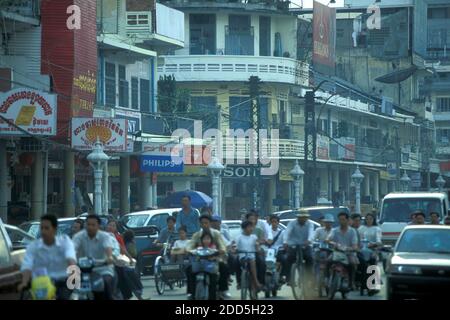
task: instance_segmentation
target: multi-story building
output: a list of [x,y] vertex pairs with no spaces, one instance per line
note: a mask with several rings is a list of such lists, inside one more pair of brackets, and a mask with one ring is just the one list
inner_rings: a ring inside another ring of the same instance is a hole
[[[154,135],[164,135],[161,125],[162,121],[156,114],[157,63],[158,55],[184,47],[184,14],[179,11],[149,0],[131,1],[97,0],[97,42],[99,48],[97,78],[97,101],[93,116],[122,118],[128,120],[128,138],[135,141],[134,151],[138,154],[141,142],[147,140]],[[156,206],[156,184],[150,174],[140,174],[137,157],[130,154],[123,154],[119,160],[110,161],[110,207],[120,208],[122,213],[130,212],[130,204],[138,204],[142,207]]]

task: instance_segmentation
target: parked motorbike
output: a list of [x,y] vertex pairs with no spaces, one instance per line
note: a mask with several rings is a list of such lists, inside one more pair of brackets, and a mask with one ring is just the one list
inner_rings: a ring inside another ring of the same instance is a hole
[[337,292],[341,292],[342,298],[346,300],[346,295],[350,290],[350,282],[349,269],[350,263],[348,255],[351,251],[345,248],[339,247],[335,247],[331,255],[331,266],[329,272],[330,276],[328,282],[328,298],[332,300]]
[[315,275],[316,285],[318,292],[319,298],[324,296],[323,292],[325,291],[325,295],[329,294],[328,293],[328,263],[330,254],[333,250],[327,242],[323,241],[316,241],[313,245],[314,250],[315,254]]
[[368,288],[367,281],[369,277],[369,273],[367,271],[369,266],[378,264],[378,253],[375,247],[369,247],[369,241],[365,239],[361,241],[361,247],[359,256],[360,258],[359,275],[358,277],[360,281],[360,295],[363,296],[366,289],[369,295],[373,295],[376,291]]
[[265,261],[266,266],[265,279],[265,297],[270,299],[271,295],[276,298],[277,293],[281,286],[280,283],[280,268],[277,262],[277,250],[273,248],[269,248],[266,250]]
[[197,249],[190,252],[191,256],[192,272],[195,276],[195,289],[194,300],[209,300],[210,294],[210,290],[216,290],[216,294],[211,295],[213,296],[217,296],[217,283],[211,283],[211,275],[215,275],[218,274],[218,262],[216,258],[219,255],[218,250],[214,249],[207,248]]
[[80,277],[80,284],[79,288],[75,288],[70,299],[75,300],[94,300],[94,293],[99,293],[104,292],[105,288],[104,283],[103,276],[94,271],[94,268],[107,265],[107,262],[104,260],[98,260],[91,258],[87,257],[83,257],[78,260],[78,266],[81,272]]

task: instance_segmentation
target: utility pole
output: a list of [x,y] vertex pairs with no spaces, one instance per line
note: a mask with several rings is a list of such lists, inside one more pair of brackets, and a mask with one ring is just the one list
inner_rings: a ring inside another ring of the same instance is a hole
[[317,170],[316,155],[316,150],[317,134],[315,116],[315,95],[314,91],[307,91],[305,95],[305,126],[304,149],[304,167],[305,177],[304,184],[309,187],[304,189],[305,196],[304,197],[304,204],[307,206],[312,206],[317,204],[317,197],[316,174]]
[[253,173],[252,175],[253,193],[253,197],[252,206],[256,209],[262,204],[258,202],[258,196],[261,197],[261,168],[259,159],[260,155],[259,140],[260,116],[260,106],[259,99],[261,92],[261,86],[262,82],[258,76],[250,76],[248,84],[249,86],[249,92],[251,103],[251,116],[253,132],[252,134],[257,135],[254,138],[255,144],[249,147],[253,148],[257,153],[258,158],[256,160],[255,168],[258,176],[257,179]]

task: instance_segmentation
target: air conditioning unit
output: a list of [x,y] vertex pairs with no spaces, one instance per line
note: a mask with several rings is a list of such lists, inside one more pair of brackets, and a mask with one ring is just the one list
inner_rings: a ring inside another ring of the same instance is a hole
[[375,105],[371,104],[369,106],[369,111],[371,112],[375,112],[376,108]]

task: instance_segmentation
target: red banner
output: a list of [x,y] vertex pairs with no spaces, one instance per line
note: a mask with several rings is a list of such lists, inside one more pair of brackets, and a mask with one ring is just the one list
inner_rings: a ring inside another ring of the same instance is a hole
[[320,3],[314,0],[313,7],[313,64],[315,69],[320,72],[334,75],[335,71],[335,56],[336,34],[336,10]]

